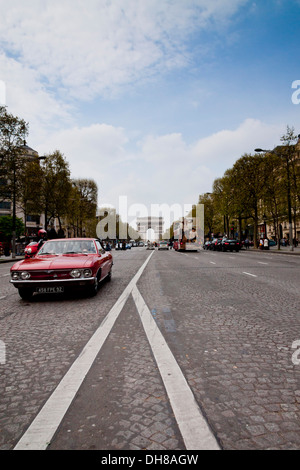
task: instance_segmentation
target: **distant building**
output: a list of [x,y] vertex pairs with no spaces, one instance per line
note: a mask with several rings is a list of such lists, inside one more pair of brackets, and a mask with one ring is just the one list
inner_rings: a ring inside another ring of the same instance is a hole
[[164,229],[164,221],[163,217],[153,217],[149,216],[147,217],[138,217],[137,220],[137,230],[140,236],[143,240],[147,240],[148,236],[147,233],[149,229],[153,229],[155,236],[155,240],[161,240]]

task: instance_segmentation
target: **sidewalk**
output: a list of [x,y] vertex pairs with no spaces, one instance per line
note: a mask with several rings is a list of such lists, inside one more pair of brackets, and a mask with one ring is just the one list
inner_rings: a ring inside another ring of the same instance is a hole
[[277,246],[273,246],[266,250],[262,250],[258,248],[257,249],[253,248],[250,248],[251,250],[256,251],[267,253],[269,252],[270,253],[287,254],[294,255],[300,255],[300,246],[294,247],[294,251],[290,251],[290,247],[288,246],[281,246],[279,251]]
[[16,262],[25,258],[25,256],[24,255],[18,256],[17,256],[13,259],[11,254],[8,256],[0,256],[0,265],[1,263],[12,262]]

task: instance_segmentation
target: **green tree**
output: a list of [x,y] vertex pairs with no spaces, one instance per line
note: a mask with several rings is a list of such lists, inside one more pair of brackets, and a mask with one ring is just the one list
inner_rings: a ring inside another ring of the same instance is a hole
[[[7,239],[7,240],[11,239],[13,231],[13,217],[11,216],[0,216],[0,238],[3,240]],[[23,221],[19,218],[16,218],[16,233],[17,237],[21,236],[24,232],[25,228]]]
[[62,230],[62,218],[68,214],[69,200],[72,186],[70,176],[69,164],[60,151],[57,150],[48,156],[42,165],[43,175],[42,200],[42,204],[44,209],[45,219],[45,228],[47,228],[51,220],[58,219],[60,228]]
[[24,159],[21,167],[19,170],[18,178],[17,182],[18,186],[17,192],[18,196],[18,205],[22,210],[24,214],[24,219],[26,222],[27,215],[38,216],[43,212],[42,190],[43,188],[43,172],[38,159],[34,160],[26,160]]
[[257,247],[257,235],[259,218],[262,216],[261,211],[261,201],[264,195],[266,178],[266,173],[264,163],[264,157],[258,154],[253,155],[246,154],[236,161],[232,169],[232,182],[234,190],[234,200],[238,202],[235,205],[235,211],[238,218],[242,213],[253,220],[254,230],[254,246]]
[[28,124],[23,120],[7,112],[6,106],[0,106],[0,201],[7,200],[12,200],[17,197],[17,181],[18,171],[20,164],[20,156],[22,153],[22,147],[24,144],[24,140],[28,132]]
[[283,168],[281,159],[279,155],[272,153],[267,153],[264,159],[264,164],[266,173],[265,188],[263,199],[263,206],[264,214],[266,214],[268,220],[272,222],[275,229],[275,236],[278,242],[278,249],[280,249],[280,223],[284,217],[286,208],[286,199]]
[[96,182],[91,179],[76,179],[72,181],[72,190],[69,204],[68,219],[69,224],[72,226],[77,236],[83,236],[85,231],[86,236],[95,236],[97,221],[96,216],[98,192],[98,188]]

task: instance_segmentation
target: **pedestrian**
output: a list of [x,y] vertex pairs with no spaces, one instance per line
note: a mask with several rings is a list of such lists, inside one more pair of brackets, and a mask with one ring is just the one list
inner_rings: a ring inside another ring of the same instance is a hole
[[248,236],[245,240],[245,246],[246,250],[249,249],[249,241]]
[[42,229],[41,228],[38,232],[38,250],[40,249],[45,242],[47,238],[47,234],[46,230]]
[[263,248],[264,250],[268,250],[269,248],[269,242],[267,238],[264,239],[264,244]]

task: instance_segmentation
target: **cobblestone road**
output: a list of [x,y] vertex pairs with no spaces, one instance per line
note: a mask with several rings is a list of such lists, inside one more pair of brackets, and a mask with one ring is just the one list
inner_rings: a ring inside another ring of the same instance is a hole
[[[292,344],[300,338],[300,256],[244,251],[237,254],[205,252],[197,253],[155,252],[136,285],[178,363],[217,441],[223,449],[297,449],[300,445],[300,364],[294,363],[298,356]],[[0,340],[5,344],[6,364],[0,364],[0,449],[6,450],[13,448],[46,402],[149,254],[147,250],[138,248],[125,252],[115,252],[113,281],[102,285],[97,297],[35,297],[32,302],[23,302],[8,281],[9,263],[0,267]],[[173,411],[156,362],[142,326],[136,306],[129,296],[113,328],[48,447],[52,449],[185,450],[185,444]]]

